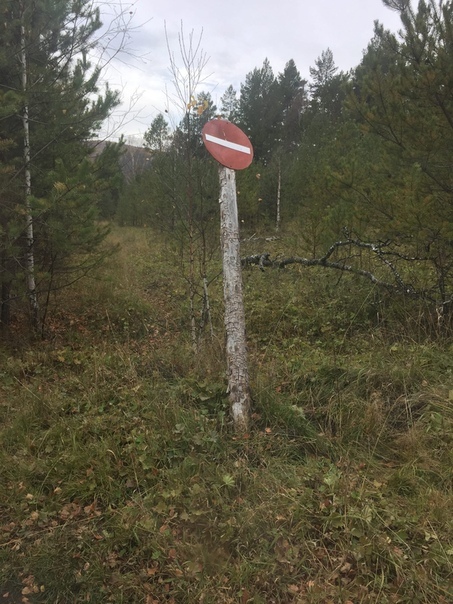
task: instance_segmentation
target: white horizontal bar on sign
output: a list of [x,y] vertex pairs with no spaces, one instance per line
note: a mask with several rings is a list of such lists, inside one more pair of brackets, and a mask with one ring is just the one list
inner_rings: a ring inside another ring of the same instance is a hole
[[230,141],[213,136],[209,134],[206,134],[206,140],[234,150],[239,151],[243,153],[250,154],[250,148]]

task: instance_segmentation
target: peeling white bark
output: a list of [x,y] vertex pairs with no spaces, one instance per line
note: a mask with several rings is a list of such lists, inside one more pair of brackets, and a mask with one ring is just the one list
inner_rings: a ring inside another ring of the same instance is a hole
[[[25,200],[26,226],[25,230],[27,246],[25,259],[26,263],[26,270],[27,288],[30,305],[32,324],[35,331],[38,327],[39,317],[39,309],[35,279],[34,252],[34,238],[33,221],[31,203],[32,190],[31,177],[31,161],[30,142],[29,119],[29,110],[28,105],[26,102],[22,111],[22,119],[24,146],[24,160]],[[20,59],[22,75],[22,89],[25,95],[28,87],[27,77],[26,31],[24,21],[24,10],[22,7],[21,42],[21,48]]]
[[228,370],[228,389],[234,426],[237,431],[247,431],[249,423],[250,407],[249,377],[248,372],[247,353],[241,267],[238,218],[236,194],[235,171],[220,165],[219,171],[220,189],[221,245],[223,257],[223,276],[225,311],[226,347]]

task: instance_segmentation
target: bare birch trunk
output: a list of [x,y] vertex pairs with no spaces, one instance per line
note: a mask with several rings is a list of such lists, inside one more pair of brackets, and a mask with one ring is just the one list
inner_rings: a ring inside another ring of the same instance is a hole
[[[187,158],[189,174],[188,179],[187,194],[189,207],[188,211],[189,248],[189,286],[191,331],[192,347],[195,354],[198,354],[198,342],[196,320],[195,300],[196,294],[195,259],[195,246],[194,239],[195,235],[194,230],[193,205],[194,204],[192,184],[192,160],[189,147],[187,147]],[[190,131],[189,114],[188,117],[188,137],[190,137]]]
[[[22,113],[22,117],[24,148],[24,169],[25,189],[24,193],[26,218],[25,232],[26,238],[26,254],[25,258],[27,289],[29,299],[32,325],[34,330],[38,330],[39,318],[39,307],[36,289],[34,255],[34,236],[33,221],[31,203],[32,188],[31,179],[31,159],[28,103],[26,101]],[[26,35],[24,14],[24,10],[22,7],[21,42],[21,48],[20,59],[22,74],[22,88],[24,95],[26,95],[28,86],[27,77]]]
[[240,254],[239,232],[236,195],[235,172],[227,167],[219,166],[220,190],[221,243],[223,258],[223,273],[225,312],[226,346],[228,369],[228,389],[235,431],[242,432],[247,431],[249,425],[250,405],[249,378],[248,372],[246,338]]
[[195,263],[194,240],[192,208],[192,197],[190,191],[188,195],[189,199],[189,226],[188,224],[189,232],[189,240],[188,245],[189,263],[188,286],[189,290],[190,312],[191,335],[192,347],[194,354],[198,354],[198,344],[196,320],[195,299],[196,294],[195,273]]
[[277,206],[276,227],[276,232],[279,232],[281,219],[281,163],[279,160],[278,167],[278,178],[277,199]]

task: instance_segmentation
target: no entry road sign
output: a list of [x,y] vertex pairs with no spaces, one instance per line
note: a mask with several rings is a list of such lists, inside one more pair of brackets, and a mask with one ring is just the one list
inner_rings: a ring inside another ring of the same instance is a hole
[[223,119],[213,119],[205,124],[202,131],[202,137],[205,145],[210,154],[220,163],[224,166],[234,170],[239,170],[247,168],[251,163],[253,159],[253,148],[246,134],[240,128],[228,121]]

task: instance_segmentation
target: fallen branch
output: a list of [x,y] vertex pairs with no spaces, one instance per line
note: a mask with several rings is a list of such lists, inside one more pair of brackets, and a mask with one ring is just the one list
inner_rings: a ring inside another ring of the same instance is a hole
[[[306,258],[295,256],[273,260],[270,253],[265,252],[244,257],[241,261],[243,267],[257,265],[262,272],[267,267],[282,269],[291,264],[297,264],[307,267],[321,267],[343,271],[365,278],[377,286],[385,288],[392,292],[418,298],[422,298],[436,302],[427,291],[418,291],[410,284],[405,283],[399,271],[393,261],[398,260],[408,261],[425,260],[421,258],[411,257],[389,248],[391,241],[372,243],[364,242],[359,239],[349,239],[338,241],[331,245],[325,254],[318,258]],[[339,250],[345,247],[367,249],[391,274],[394,280],[386,280],[369,271],[356,267],[349,263],[352,257],[350,253],[347,257],[337,260],[331,260],[332,256]]]
[[[335,269],[352,273],[366,278],[376,285],[382,286],[392,290],[397,290],[401,289],[394,284],[382,280],[369,271],[357,268],[347,264],[341,261],[337,262],[330,261],[325,258],[316,258],[310,259],[299,257],[292,257],[276,260],[271,260],[269,252],[245,257],[241,261],[243,266],[258,265],[260,270],[264,271],[264,267],[283,268],[292,264],[299,264],[307,267],[320,266]],[[407,286],[405,293],[415,293],[412,287]]]

